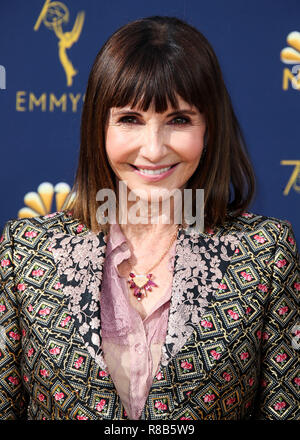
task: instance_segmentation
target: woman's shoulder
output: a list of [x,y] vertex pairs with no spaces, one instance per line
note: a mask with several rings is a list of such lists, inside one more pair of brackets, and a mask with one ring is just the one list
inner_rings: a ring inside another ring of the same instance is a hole
[[46,233],[64,233],[74,235],[80,234],[87,230],[87,229],[79,220],[74,218],[71,212],[63,211],[59,211],[50,214],[23,218],[12,218],[7,221],[2,229],[1,242],[14,238],[25,240],[25,242],[32,241],[37,238]]
[[229,225],[238,226],[249,232],[258,228],[265,229],[271,229],[277,231],[279,231],[286,227],[292,229],[292,225],[289,220],[260,214],[248,211],[236,216],[229,214]]
[[264,247],[275,245],[286,242],[288,245],[293,247],[294,252],[296,252],[296,241],[295,236],[291,222],[288,220],[247,211],[237,216],[231,216],[227,225],[229,229],[239,231],[246,237],[247,241],[257,248],[257,246]]

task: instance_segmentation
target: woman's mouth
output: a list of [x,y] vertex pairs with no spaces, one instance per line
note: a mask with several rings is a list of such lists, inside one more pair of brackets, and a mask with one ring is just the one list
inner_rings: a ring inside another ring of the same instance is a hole
[[154,181],[160,180],[170,175],[176,167],[177,167],[178,163],[171,166],[158,169],[154,170],[151,170],[143,168],[139,168],[133,165],[131,165],[135,172],[148,180]]

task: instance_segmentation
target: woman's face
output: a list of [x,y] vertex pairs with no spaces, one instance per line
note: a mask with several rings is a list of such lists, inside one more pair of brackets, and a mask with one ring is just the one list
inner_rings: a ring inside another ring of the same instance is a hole
[[[148,202],[151,190],[166,189],[170,191],[183,188],[198,166],[204,146],[204,137],[206,126],[205,118],[203,114],[179,97],[179,111],[169,107],[165,113],[158,113],[151,107],[145,112],[130,107],[118,108],[111,108],[106,135],[106,150],[109,162],[118,179],[125,182],[129,190],[141,189],[147,192]],[[155,174],[149,174],[149,170],[156,168]]]

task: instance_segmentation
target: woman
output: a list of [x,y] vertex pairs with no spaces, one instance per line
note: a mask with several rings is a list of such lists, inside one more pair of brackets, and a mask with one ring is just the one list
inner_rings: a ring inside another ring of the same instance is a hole
[[[215,53],[203,35],[180,19],[165,17],[152,17],[134,21],[116,31],[99,52],[90,74],[82,116],[81,149],[74,190],[75,198],[69,210],[31,219],[11,220],[6,224],[1,241],[1,266],[2,286],[0,304],[2,336],[0,349],[1,393],[0,418],[59,419],[160,419],[175,420],[220,419],[300,419],[296,392],[299,387],[297,305],[300,282],[298,255],[291,225],[287,222],[246,212],[254,191],[254,177],[244,146],[242,135],[229,98]],[[175,221],[180,210],[171,195],[178,190],[182,195],[186,189],[193,189],[192,208],[193,214],[199,205],[194,190],[204,189],[204,231],[183,216],[181,222]],[[116,196],[115,215],[103,218],[103,189],[111,190]],[[135,195],[140,195],[139,213],[134,207]],[[147,209],[152,201],[158,209],[154,215]],[[170,212],[163,209],[162,200],[170,201]],[[121,195],[120,183],[126,186]]]

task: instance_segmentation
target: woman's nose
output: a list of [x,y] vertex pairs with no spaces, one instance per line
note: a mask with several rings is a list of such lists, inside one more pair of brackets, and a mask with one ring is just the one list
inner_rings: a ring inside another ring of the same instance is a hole
[[162,128],[155,125],[150,125],[145,127],[144,135],[142,140],[142,144],[140,149],[140,153],[144,158],[149,160],[150,162],[157,163],[163,159],[167,153],[167,148],[165,144],[165,139],[164,132]]

